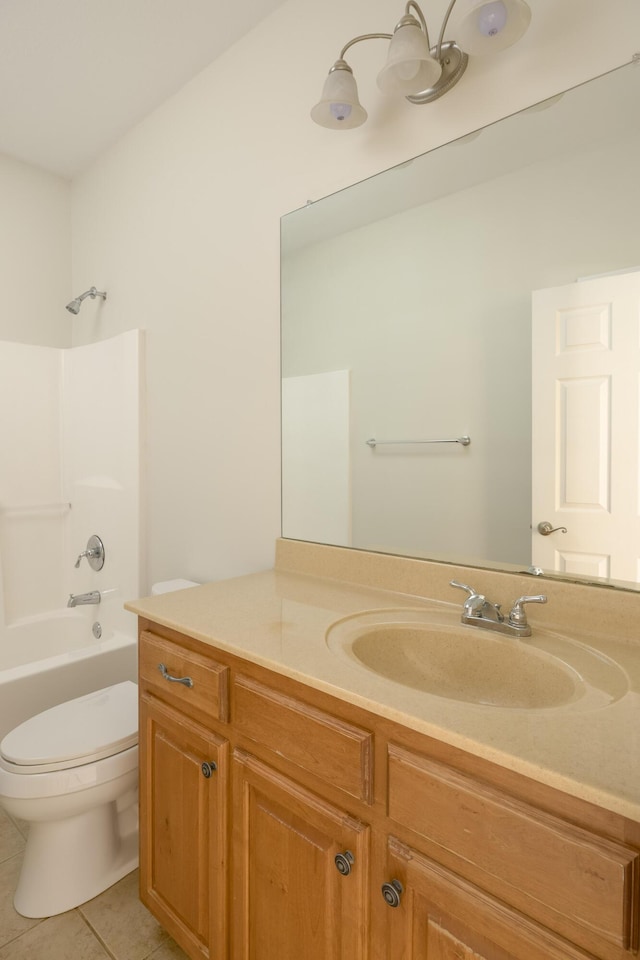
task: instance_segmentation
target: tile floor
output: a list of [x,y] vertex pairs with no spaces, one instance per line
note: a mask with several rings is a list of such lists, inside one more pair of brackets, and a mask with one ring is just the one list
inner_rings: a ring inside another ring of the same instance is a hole
[[99,896],[76,909],[51,918],[40,920],[23,918],[13,908],[13,897],[25,843],[24,835],[25,825],[14,821],[0,809],[0,960],[110,960],[187,960],[186,955],[157,923],[138,899],[138,875],[136,871]]

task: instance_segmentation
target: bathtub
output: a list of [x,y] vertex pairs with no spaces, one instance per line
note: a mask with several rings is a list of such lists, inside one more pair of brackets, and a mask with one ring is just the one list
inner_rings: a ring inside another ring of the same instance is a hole
[[19,723],[36,713],[69,699],[126,679],[137,680],[137,642],[135,637],[104,629],[100,639],[94,638],[92,631],[93,616],[84,609],[65,610],[15,623],[7,627],[0,627],[0,738]]

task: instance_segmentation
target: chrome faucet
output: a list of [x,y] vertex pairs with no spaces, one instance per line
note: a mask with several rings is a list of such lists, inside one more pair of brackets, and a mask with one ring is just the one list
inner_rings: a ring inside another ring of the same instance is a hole
[[512,608],[507,618],[501,613],[501,605],[492,603],[468,585],[452,580],[450,585],[467,591],[468,595],[463,604],[462,623],[481,627],[519,637],[531,636],[531,628],[528,623],[524,607],[525,603],[547,603],[546,595],[523,596],[514,601]]
[[95,605],[100,603],[101,599],[101,595],[99,591],[95,590],[93,591],[75,595],[70,593],[67,607],[74,607],[80,605]]

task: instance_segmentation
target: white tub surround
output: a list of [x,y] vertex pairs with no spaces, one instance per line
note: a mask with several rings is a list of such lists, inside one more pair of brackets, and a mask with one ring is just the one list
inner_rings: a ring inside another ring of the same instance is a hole
[[[85,613],[112,630],[134,633],[132,619],[122,610],[122,599],[138,591],[141,580],[140,488],[142,333],[135,330],[95,344],[69,350],[0,342],[0,402],[4,411],[0,426],[0,447],[13,452],[3,465],[0,493],[0,667],[23,654],[9,646],[22,635],[9,633],[14,628],[63,615],[69,594],[100,590],[102,603]],[[75,562],[94,533],[104,541],[107,562],[100,571],[93,570],[85,560],[76,569]]]

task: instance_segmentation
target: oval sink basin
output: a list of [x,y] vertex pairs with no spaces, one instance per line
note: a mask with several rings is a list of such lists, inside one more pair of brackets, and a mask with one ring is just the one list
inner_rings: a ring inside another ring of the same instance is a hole
[[388,680],[441,698],[488,706],[537,710],[565,706],[583,710],[606,706],[628,691],[627,675],[616,663],[588,646],[542,629],[527,639],[511,637],[479,627],[462,625],[452,612],[432,610],[391,610],[372,612],[345,619],[332,626],[326,634],[329,648]]

